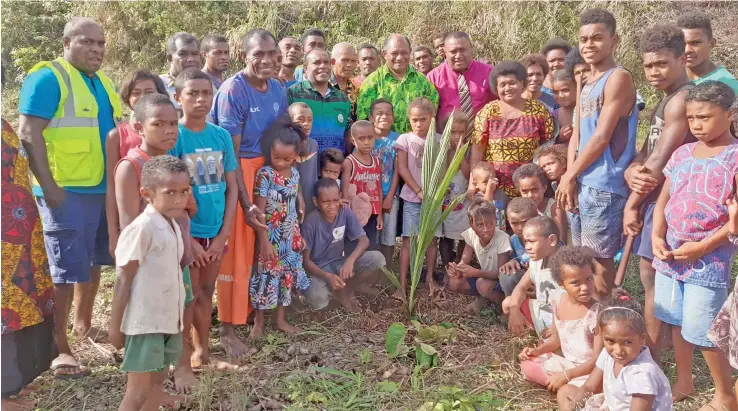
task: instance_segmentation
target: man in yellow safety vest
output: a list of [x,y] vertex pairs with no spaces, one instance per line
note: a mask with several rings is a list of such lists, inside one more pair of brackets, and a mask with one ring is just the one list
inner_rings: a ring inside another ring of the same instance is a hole
[[105,221],[105,165],[104,144],[106,136],[122,115],[121,104],[113,83],[100,69],[105,51],[105,37],[101,26],[89,18],[74,18],[65,25],[63,36],[63,57],[38,64],[30,71],[22,86],[19,104],[20,120],[19,136],[28,156],[30,167],[35,177],[33,191],[43,223],[44,240],[52,278],[56,290],[55,337],[60,354],[50,365],[58,378],[81,377],[90,372],[73,357],[66,335],[66,329],[72,297],[75,305],[74,330],[80,337],[103,338],[106,332],[91,326],[91,320],[94,301],[100,280],[100,265],[114,265],[108,249],[107,225]]

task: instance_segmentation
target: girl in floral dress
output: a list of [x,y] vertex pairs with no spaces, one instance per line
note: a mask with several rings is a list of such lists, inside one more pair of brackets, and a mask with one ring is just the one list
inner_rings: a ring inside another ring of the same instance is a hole
[[257,232],[260,253],[258,259],[257,272],[250,279],[250,295],[253,307],[256,311],[254,326],[251,332],[252,337],[262,336],[264,329],[264,311],[276,309],[275,327],[287,333],[300,332],[285,320],[284,308],[291,303],[291,291],[293,287],[303,291],[308,288],[309,280],[303,268],[302,254],[303,242],[300,232],[298,210],[304,209],[298,184],[300,179],[299,173],[293,164],[298,155],[302,130],[287,118],[276,121],[262,136],[262,145],[268,164],[260,169],[256,176],[254,195],[254,202],[260,209],[265,211],[267,226],[267,231]]

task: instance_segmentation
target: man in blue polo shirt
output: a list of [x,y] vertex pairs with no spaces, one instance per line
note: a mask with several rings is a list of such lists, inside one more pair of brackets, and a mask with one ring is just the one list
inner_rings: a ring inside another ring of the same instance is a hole
[[20,119],[20,138],[28,155],[30,167],[36,179],[33,190],[43,222],[44,238],[52,279],[56,290],[55,337],[60,354],[51,365],[57,376],[78,377],[90,372],[73,357],[67,340],[66,328],[71,302],[74,295],[74,330],[79,337],[104,338],[105,332],[90,326],[94,301],[100,280],[100,265],[113,265],[113,260],[108,250],[107,225],[105,219],[105,171],[104,144],[107,133],[116,125],[115,119],[121,117],[121,104],[111,80],[99,70],[105,53],[105,37],[102,29],[95,21],[85,18],[75,18],[65,25],[63,36],[63,57],[51,62],[42,62],[32,69],[22,86],[19,105]]
[[331,57],[327,52],[321,49],[314,49],[305,56],[306,71],[306,79],[294,85],[287,90],[288,103],[303,102],[309,106],[313,113],[313,125],[310,136],[318,143],[319,153],[330,147],[345,151],[345,141],[349,134],[351,113],[351,104],[347,96],[337,87],[330,84],[331,74]]

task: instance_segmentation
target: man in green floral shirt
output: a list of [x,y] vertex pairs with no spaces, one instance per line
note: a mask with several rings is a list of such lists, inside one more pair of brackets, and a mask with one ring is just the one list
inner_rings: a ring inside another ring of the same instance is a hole
[[410,66],[411,45],[409,40],[406,36],[398,34],[392,34],[386,40],[383,47],[384,56],[386,63],[367,77],[362,84],[357,105],[357,119],[367,119],[370,114],[370,104],[381,97],[393,103],[395,120],[391,130],[401,133],[406,133],[412,131],[407,115],[407,108],[410,102],[419,97],[425,97],[431,100],[437,108],[439,100],[438,92],[426,77]]

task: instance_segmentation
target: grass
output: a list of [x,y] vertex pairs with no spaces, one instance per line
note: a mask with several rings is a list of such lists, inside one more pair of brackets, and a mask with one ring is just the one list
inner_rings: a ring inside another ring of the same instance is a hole
[[[471,297],[451,295],[446,303],[439,306],[428,302],[427,291],[421,290],[416,318],[423,324],[452,323],[458,333],[455,342],[446,345],[434,344],[439,354],[439,366],[428,370],[415,370],[415,360],[408,356],[390,360],[385,351],[385,332],[392,322],[404,320],[405,313],[401,304],[383,295],[373,300],[362,300],[371,310],[355,315],[336,309],[315,313],[298,308],[287,317],[304,330],[299,336],[291,337],[270,330],[264,337],[249,343],[259,351],[242,361],[239,371],[202,370],[198,373],[199,389],[181,409],[202,411],[219,410],[421,410],[425,402],[445,400],[462,404],[464,400],[482,410],[556,410],[555,400],[543,389],[527,383],[520,373],[516,355],[524,345],[534,343],[533,339],[520,339],[509,334],[495,309],[485,309],[480,316],[469,317],[462,313]],[[37,399],[40,410],[108,410],[117,408],[124,392],[125,377],[118,369],[118,362],[85,341],[75,341],[73,347],[80,360],[92,369],[92,376],[76,381],[58,381],[48,372],[36,381],[37,391],[31,395]],[[708,370],[701,356],[697,353],[694,370],[698,395],[676,406],[677,411],[695,410],[709,401],[712,385]],[[114,278],[113,270],[105,270],[95,310],[94,325],[104,326],[107,322]],[[631,261],[624,286],[636,295],[642,295],[636,260]],[[674,366],[671,352],[664,352],[664,370],[673,382]],[[223,354],[214,331],[210,340],[216,354]],[[238,329],[244,339],[248,335],[246,326]],[[111,345],[102,346],[113,352]]]

